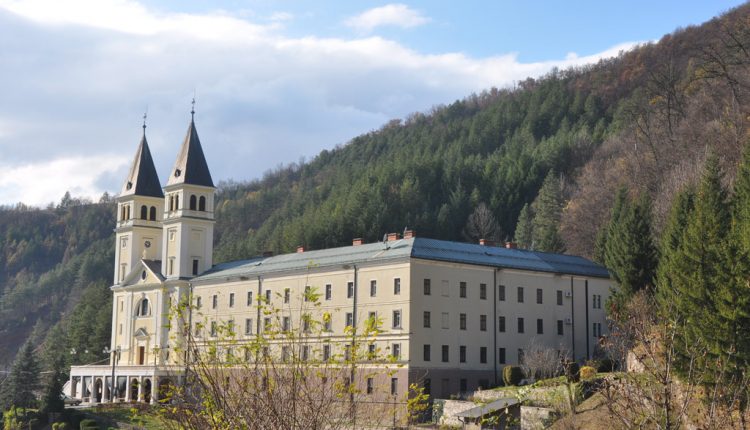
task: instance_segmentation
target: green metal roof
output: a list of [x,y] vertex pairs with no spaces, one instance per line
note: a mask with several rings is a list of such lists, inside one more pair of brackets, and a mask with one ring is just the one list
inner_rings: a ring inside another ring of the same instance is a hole
[[192,280],[197,282],[223,278],[253,277],[269,273],[304,270],[317,267],[344,267],[348,265],[374,263],[385,261],[412,258],[470,264],[483,266],[605,278],[610,278],[607,269],[582,257],[499,247],[486,246],[424,238],[412,238],[393,241],[308,251],[219,264]]

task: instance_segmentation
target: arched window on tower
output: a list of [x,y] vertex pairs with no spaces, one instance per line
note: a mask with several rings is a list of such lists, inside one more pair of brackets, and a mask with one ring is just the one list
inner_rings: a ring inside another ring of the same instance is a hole
[[175,199],[174,210],[179,210],[179,195],[175,195]]
[[137,308],[136,309],[136,316],[143,317],[141,316],[146,316],[150,315],[149,302],[147,298],[143,298],[138,304]]
[[206,198],[203,196],[202,195],[199,199],[199,210],[202,211],[206,211]]
[[125,210],[125,205],[123,205],[121,206],[120,221],[125,221],[126,219],[125,213],[126,209]]
[[151,206],[150,209],[149,220],[154,221],[156,220],[156,208],[155,206]]
[[125,220],[129,220],[130,218],[130,205],[126,205],[125,208]]
[[192,210],[196,210],[197,208],[196,196],[191,194],[189,204],[189,209]]
[[141,207],[141,212],[140,217],[142,220],[146,220],[147,218],[147,213],[148,209],[147,206],[143,205]]

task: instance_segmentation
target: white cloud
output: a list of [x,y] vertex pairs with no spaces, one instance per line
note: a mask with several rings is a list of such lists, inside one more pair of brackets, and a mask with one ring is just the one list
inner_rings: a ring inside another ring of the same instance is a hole
[[23,202],[30,205],[43,206],[51,202],[57,202],[69,190],[74,197],[86,197],[96,201],[104,191],[95,183],[99,177],[113,170],[122,169],[128,162],[127,158],[120,155],[96,155],[56,159],[52,161],[14,166],[0,166],[0,193],[4,204]]
[[[104,191],[117,192],[140,137],[140,118],[147,105],[149,113],[148,138],[156,164],[161,175],[171,167],[187,126],[193,89],[197,89],[197,125],[214,179],[253,179],[272,167],[314,155],[397,118],[495,86],[500,87],[550,70],[597,61],[632,45],[621,45],[599,54],[537,63],[521,63],[514,54],[477,58],[459,53],[426,55],[380,36],[354,39],[284,36],[274,24],[264,26],[219,12],[204,14],[173,14],[156,12],[130,0],[15,1],[0,0],[0,35],[3,63],[0,69],[0,81],[5,83],[0,111],[0,151],[3,174],[0,178],[0,204],[56,202],[65,190],[96,197]],[[36,182],[59,170],[55,181]],[[31,182],[17,178],[33,177]]]
[[411,8],[404,4],[390,4],[370,9],[358,15],[348,18],[345,22],[346,25],[364,33],[368,33],[378,27],[385,26],[393,26],[403,28],[411,28],[423,25],[429,22],[430,18],[426,17],[422,13]]

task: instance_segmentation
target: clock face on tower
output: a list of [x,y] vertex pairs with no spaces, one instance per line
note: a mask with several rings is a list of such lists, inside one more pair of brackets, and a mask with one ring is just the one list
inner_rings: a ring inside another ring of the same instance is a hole
[[150,248],[151,244],[152,243],[148,240],[144,242],[144,247],[146,248]]

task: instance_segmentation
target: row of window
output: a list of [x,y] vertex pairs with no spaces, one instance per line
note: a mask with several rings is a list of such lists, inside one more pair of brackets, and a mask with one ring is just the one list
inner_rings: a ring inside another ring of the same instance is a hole
[[[191,210],[206,211],[206,197],[204,196],[197,197],[196,195],[190,195],[189,202],[189,209]],[[179,210],[180,206],[179,201],[179,194],[168,195],[168,210],[171,211]]]
[[[333,293],[331,284],[326,284],[324,288],[324,300],[328,301],[332,300]],[[401,289],[401,283],[400,278],[394,278],[393,287],[393,295],[400,295]],[[377,294],[377,280],[370,280],[370,296],[374,298]],[[291,288],[285,288],[283,294],[283,303],[288,304],[291,300]],[[347,282],[347,298],[352,298],[354,294],[354,282]],[[253,291],[247,291],[246,307],[253,305]],[[228,304],[230,308],[235,306],[235,293],[230,293],[228,299]],[[265,290],[265,299],[266,303],[270,303],[272,298],[272,290]],[[218,307],[218,294],[212,295],[212,308],[215,309]],[[305,290],[304,301],[308,301],[311,287],[306,285]],[[201,309],[202,303],[201,296],[197,296],[196,301],[196,306]],[[197,272],[198,260],[193,260],[194,275]]]
[[[423,295],[432,295],[432,280],[426,277],[423,281]],[[459,281],[459,298],[467,298],[467,283],[463,281]],[[487,300],[487,283],[479,283],[479,298],[483,300]],[[498,301],[506,301],[506,285],[498,285]],[[536,304],[544,304],[544,288],[536,288]],[[524,287],[517,287],[517,303],[524,303],[525,298],[524,291]],[[446,280],[442,280],[442,289],[441,296],[450,296],[448,284],[450,283]],[[562,290],[556,290],[556,304],[562,306],[563,304],[563,298],[565,294]],[[601,306],[601,296],[599,296],[599,306]]]

